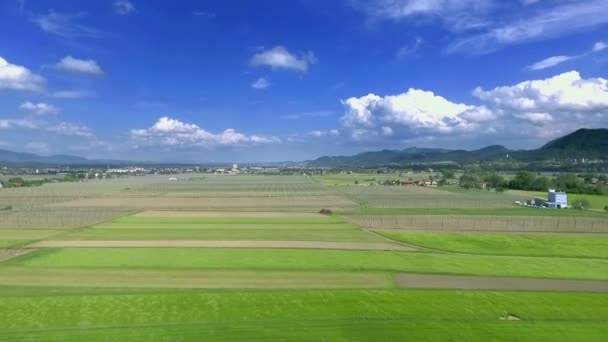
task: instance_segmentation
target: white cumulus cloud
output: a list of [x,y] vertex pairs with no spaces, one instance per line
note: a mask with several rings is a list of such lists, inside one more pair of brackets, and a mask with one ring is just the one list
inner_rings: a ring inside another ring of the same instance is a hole
[[601,78],[595,78],[583,79],[577,71],[571,71],[547,79],[526,81],[512,86],[497,87],[491,90],[475,89],[473,93],[476,97],[497,107],[504,109],[526,112],[552,112],[556,111],[581,112],[599,112],[608,110],[608,80]]
[[275,48],[260,51],[252,56],[250,62],[254,66],[267,66],[273,69],[283,69],[301,72],[305,72],[309,69],[310,65],[315,64],[317,60],[313,52],[307,52],[299,56],[291,53],[283,46],[276,46]]
[[30,70],[23,66],[12,64],[0,56],[0,89],[24,90],[27,91],[39,91],[43,90],[45,83],[45,79],[41,76],[31,72]]
[[29,101],[23,103],[18,107],[22,110],[27,111],[36,115],[40,115],[53,114],[60,112],[58,108],[50,104],[44,103],[33,103]]
[[137,129],[131,130],[131,136],[135,141],[149,145],[180,146],[201,146],[205,147],[222,146],[234,146],[252,144],[258,144],[275,143],[280,142],[280,138],[254,135],[247,135],[230,128],[216,134],[211,133],[201,128],[197,124],[186,123],[166,116],[160,118],[152,127],[145,129]]
[[59,62],[54,65],[56,69],[69,72],[78,73],[96,76],[100,76],[104,74],[103,70],[101,68],[96,61],[91,59],[87,60],[75,58],[71,56],[67,56],[63,58]]
[[[405,93],[381,97],[373,93],[359,98],[354,97],[341,101],[345,107],[345,113],[341,119],[343,125],[352,129],[354,138],[360,140],[367,135],[372,136],[382,135],[388,136],[398,132],[415,135],[426,133],[447,133],[457,130],[467,130],[478,121],[466,119],[473,116],[474,106],[451,102],[433,92],[416,89],[410,89]],[[482,113],[487,117],[487,113]]]
[[584,127],[605,127],[608,123],[608,80],[601,78],[582,78],[578,72],[572,71],[545,79],[524,81],[514,85],[502,86],[487,90],[478,87],[472,93],[483,104],[473,105],[453,102],[429,91],[410,89],[402,94],[383,96],[372,94],[360,97],[353,97],[342,101],[345,109],[341,121],[343,128],[353,140],[391,139],[396,140],[438,137],[448,135],[469,136],[473,134],[488,134],[515,137],[536,137],[551,138]]

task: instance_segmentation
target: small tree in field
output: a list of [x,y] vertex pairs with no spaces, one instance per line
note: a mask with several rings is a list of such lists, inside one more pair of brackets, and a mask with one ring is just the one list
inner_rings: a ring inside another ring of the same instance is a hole
[[590,208],[590,203],[587,199],[583,198],[581,199],[579,199],[574,202],[573,206],[575,209],[579,209],[581,210]]

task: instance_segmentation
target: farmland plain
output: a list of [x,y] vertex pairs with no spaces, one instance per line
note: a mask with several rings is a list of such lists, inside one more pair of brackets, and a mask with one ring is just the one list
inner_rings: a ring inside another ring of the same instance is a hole
[[[0,214],[0,290],[0,340],[102,341],[298,340],[364,341],[373,340],[533,340],[542,341],[571,340],[601,341],[608,332],[608,294],[603,290],[608,283],[607,216],[599,212],[555,211],[515,208],[512,201],[523,199],[521,194],[471,191],[446,191],[436,188],[353,185],[378,176],[359,174],[322,176],[204,175],[179,175],[177,183],[164,176],[125,177],[79,183],[50,183],[38,188],[0,189],[1,203],[13,208]],[[464,276],[457,282],[443,281],[438,288],[414,288],[406,280],[436,276]],[[510,282],[491,279],[522,279],[534,284],[534,291],[508,287]],[[474,290],[480,276],[491,277],[489,290]],[[397,250],[367,249],[372,246],[392,246]],[[335,214],[319,215],[320,209],[329,209]],[[598,293],[584,292],[589,288],[601,289]]]

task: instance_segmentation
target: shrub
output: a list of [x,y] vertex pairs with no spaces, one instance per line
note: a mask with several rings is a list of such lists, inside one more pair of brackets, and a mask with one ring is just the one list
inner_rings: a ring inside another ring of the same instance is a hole
[[321,209],[319,213],[321,214],[328,215],[332,215],[332,210],[324,208],[322,209]]
[[583,198],[576,201],[574,203],[573,207],[576,209],[586,209],[590,208],[590,203],[587,199]]

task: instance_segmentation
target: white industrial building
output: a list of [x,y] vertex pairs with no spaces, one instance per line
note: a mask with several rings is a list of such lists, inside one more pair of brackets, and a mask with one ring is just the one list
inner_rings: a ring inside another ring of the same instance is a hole
[[568,208],[567,194],[564,192],[558,192],[554,189],[549,189],[548,196],[548,200],[547,204],[549,208],[559,209]]

